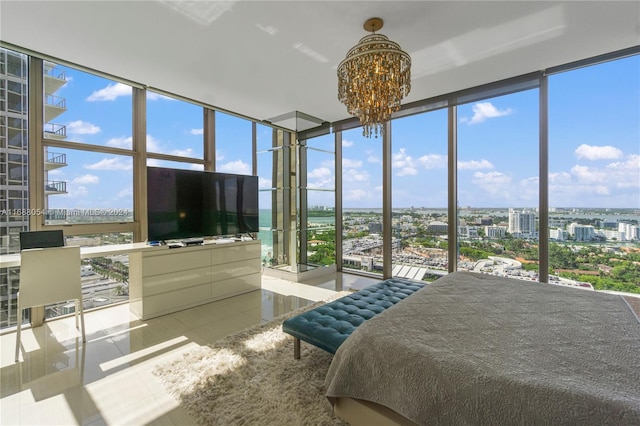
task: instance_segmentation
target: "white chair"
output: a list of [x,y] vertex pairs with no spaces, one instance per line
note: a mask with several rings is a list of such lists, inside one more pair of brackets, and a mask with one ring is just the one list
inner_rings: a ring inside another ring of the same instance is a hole
[[19,351],[23,309],[34,306],[40,306],[62,301],[76,300],[75,318],[78,329],[78,313],[82,324],[82,341],[86,343],[85,328],[82,301],[82,292],[80,272],[80,247],[76,246],[27,249],[21,251],[20,280],[17,298],[18,306],[18,319],[16,341],[15,362],[19,360]]

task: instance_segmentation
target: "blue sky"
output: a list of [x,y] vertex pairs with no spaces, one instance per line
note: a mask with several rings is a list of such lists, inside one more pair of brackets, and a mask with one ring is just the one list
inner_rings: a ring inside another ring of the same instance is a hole
[[[640,58],[637,56],[551,76],[549,80],[549,175],[551,207],[587,207],[640,208]],[[538,91],[533,90],[467,104],[458,107],[458,189],[460,206],[483,207],[538,207]],[[393,121],[393,207],[445,207],[447,202],[447,113],[443,109]],[[55,94],[66,99],[67,111],[51,121],[67,127],[67,140],[119,148],[131,148],[131,89],[127,86],[66,68],[67,84]],[[50,208],[132,208],[132,161],[126,156],[52,148],[49,151],[66,153],[69,166],[50,172],[49,180],[66,180],[69,194],[50,197]],[[150,93],[147,102],[147,143],[150,151],[202,159],[202,109],[197,106]],[[343,132],[343,199],[346,208],[380,208],[382,204],[382,162],[381,139],[362,137],[360,128]],[[251,174],[251,126],[248,121],[219,113],[216,118],[217,132],[216,168],[221,171]],[[309,189],[309,204],[334,206],[333,194],[322,190],[333,189],[335,166],[330,154],[309,150]],[[271,184],[269,153],[258,155],[261,188],[269,188]],[[323,150],[333,150],[333,134],[309,141],[309,146]],[[270,144],[270,129],[259,125],[258,138],[259,150]],[[150,159],[148,164],[174,167],[178,164]],[[261,207],[268,207],[268,195],[261,195]]]

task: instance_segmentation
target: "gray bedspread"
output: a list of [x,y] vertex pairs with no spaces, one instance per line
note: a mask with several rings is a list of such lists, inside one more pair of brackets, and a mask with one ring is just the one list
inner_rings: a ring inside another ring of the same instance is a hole
[[640,425],[640,323],[627,302],[617,295],[467,272],[456,272],[441,278],[358,327],[335,354],[326,378],[327,397],[333,402],[337,397],[349,397],[378,403],[419,424],[467,425],[472,424],[497,425],[545,424]]

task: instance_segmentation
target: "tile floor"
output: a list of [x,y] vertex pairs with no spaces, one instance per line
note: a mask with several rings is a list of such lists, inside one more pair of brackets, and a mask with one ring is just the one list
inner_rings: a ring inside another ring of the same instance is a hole
[[87,343],[83,349],[73,316],[51,321],[40,327],[23,329],[20,362],[14,363],[16,331],[0,334],[0,425],[189,425],[194,423],[151,373],[156,365],[163,363],[198,345],[205,345],[245,328],[262,323],[292,310],[326,298],[338,290],[353,288],[359,289],[378,281],[372,278],[340,273],[305,283],[295,283],[263,275],[261,290],[145,321],[141,321],[131,314],[127,303],[85,313]]

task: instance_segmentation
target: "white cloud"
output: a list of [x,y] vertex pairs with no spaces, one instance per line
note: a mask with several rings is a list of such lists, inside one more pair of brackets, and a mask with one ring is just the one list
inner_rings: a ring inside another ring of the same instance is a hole
[[325,167],[320,167],[313,170],[308,173],[308,179],[307,187],[311,188],[322,189],[333,189],[335,186],[335,180],[333,171],[329,168]]
[[333,177],[329,177],[321,179],[313,180],[308,181],[307,187],[311,189],[331,189],[331,190],[335,188],[335,181]]
[[101,130],[99,127],[91,123],[85,122],[81,120],[77,120],[69,123],[66,126],[68,133],[73,134],[98,134]]
[[343,138],[342,145],[344,147],[350,147],[354,145],[354,143],[355,142],[344,139]]
[[115,157],[110,158],[106,158],[101,160],[96,163],[82,166],[86,169],[95,170],[121,171],[132,170],[132,163],[121,158]]
[[518,184],[517,193],[513,194],[513,197],[518,200],[529,201],[521,204],[526,205],[537,205],[539,202],[539,176],[534,176],[536,177],[531,177],[520,180]]
[[628,156],[627,160],[623,162],[619,162],[611,163],[606,166],[607,171],[615,176],[619,176],[623,179],[616,180],[615,186],[619,188],[640,188],[640,155],[636,154],[633,154]]
[[193,149],[189,148],[181,150],[177,149],[170,152],[171,155],[194,158]]
[[68,189],[68,193],[67,196],[71,198],[83,197],[87,197],[89,194],[89,192],[87,188],[83,186],[77,186],[69,185],[67,189]]
[[512,192],[518,188],[512,188],[512,178],[504,173],[492,171],[487,173],[479,172],[475,172],[471,181],[475,185],[484,193],[491,197],[499,198],[508,200],[512,200],[514,198]]
[[190,130],[190,132],[191,135],[202,135],[204,132],[203,128],[194,129],[196,128]]
[[94,175],[88,174],[84,174],[86,175],[79,176],[75,178],[71,181],[71,183],[76,184],[95,184],[99,183],[99,177]]
[[120,198],[128,198],[132,196],[133,194],[133,189],[130,187],[126,188],[124,188],[117,193],[117,197]]
[[549,174],[549,186],[550,202],[554,205],[565,206],[588,202],[590,196],[602,206],[608,201],[612,206],[619,205],[637,205],[638,201],[637,193],[640,188],[640,154],[631,154],[620,160],[601,167],[590,167],[582,165],[576,165],[568,171],[554,172]]
[[418,163],[422,166],[427,169],[446,168],[448,165],[447,160],[447,156],[438,154],[428,154],[418,158]]
[[221,165],[218,169],[219,171],[224,172],[240,174],[251,174],[251,169],[249,165],[240,160],[235,160],[237,161],[232,161]]
[[600,170],[596,168],[590,168],[586,166],[577,165],[571,168],[571,174],[576,178],[577,182],[584,184],[599,184],[597,183],[605,184],[609,179],[609,174],[604,170]]
[[160,144],[158,140],[148,133],[146,136],[146,146],[148,151],[153,152],[161,152],[160,149]]
[[308,173],[307,177],[313,179],[324,178],[328,177],[333,176],[333,173],[329,168],[325,167],[321,167],[315,169]]
[[512,113],[512,109],[508,108],[504,110],[500,110],[493,105],[492,103],[488,102],[479,102],[473,105],[472,109],[474,113],[473,117],[470,119],[466,117],[461,118],[461,122],[465,122],[470,125],[483,122],[488,118],[492,118],[509,115]]
[[621,150],[615,147],[611,146],[594,146],[590,145],[582,144],[574,152],[578,159],[597,160],[609,160],[622,158],[623,154]]
[[128,137],[124,137],[112,138],[107,141],[107,146],[115,147],[120,148],[127,149],[131,149],[132,147],[132,137],[130,136]]
[[479,161],[475,160],[465,161],[458,161],[458,170],[466,170],[489,169],[493,169],[494,167],[492,163],[487,160],[483,159]]
[[146,97],[148,101],[166,100],[171,101],[175,101],[175,99],[170,97],[153,92],[147,90]]
[[122,96],[131,96],[132,92],[132,88],[128,86],[121,83],[116,83],[114,84],[110,84],[105,88],[96,91],[91,94],[86,100],[91,102],[94,101],[112,101]]
[[329,160],[325,160],[321,162],[321,166],[326,168],[333,169],[335,168],[335,163],[333,159]]
[[479,185],[483,186],[500,185],[506,185],[510,184],[512,180],[510,176],[500,172],[489,172],[485,173],[481,172],[476,172],[473,176],[472,182]]
[[191,170],[204,171],[204,165],[202,164],[191,164],[189,168]]
[[356,201],[363,200],[369,198],[369,193],[366,191],[362,189],[352,189],[344,192],[344,199],[350,201]]
[[362,170],[348,169],[343,172],[343,182],[347,185],[354,182],[365,182],[365,183],[369,182],[369,172]]
[[335,176],[334,172],[335,168],[334,160],[326,160],[322,161],[320,166],[310,171],[307,176],[308,180],[307,186],[310,188],[325,189],[335,189]]
[[571,182],[571,174],[566,172],[551,172],[553,173],[549,173],[549,182],[550,186],[553,185],[569,185]]
[[380,158],[374,155],[369,155],[367,158],[367,162],[372,163],[381,163],[381,162]]
[[262,189],[268,189],[272,188],[272,182],[270,179],[262,178],[264,177],[259,177],[258,184],[259,188]]
[[342,165],[343,169],[356,168],[361,168],[362,166],[362,161],[358,160],[352,160],[347,158],[343,158],[342,161]]
[[405,148],[401,148],[398,153],[392,154],[392,166],[395,171],[397,169],[396,176],[400,176],[417,175],[417,170],[416,165],[414,160],[411,156],[407,154]]

